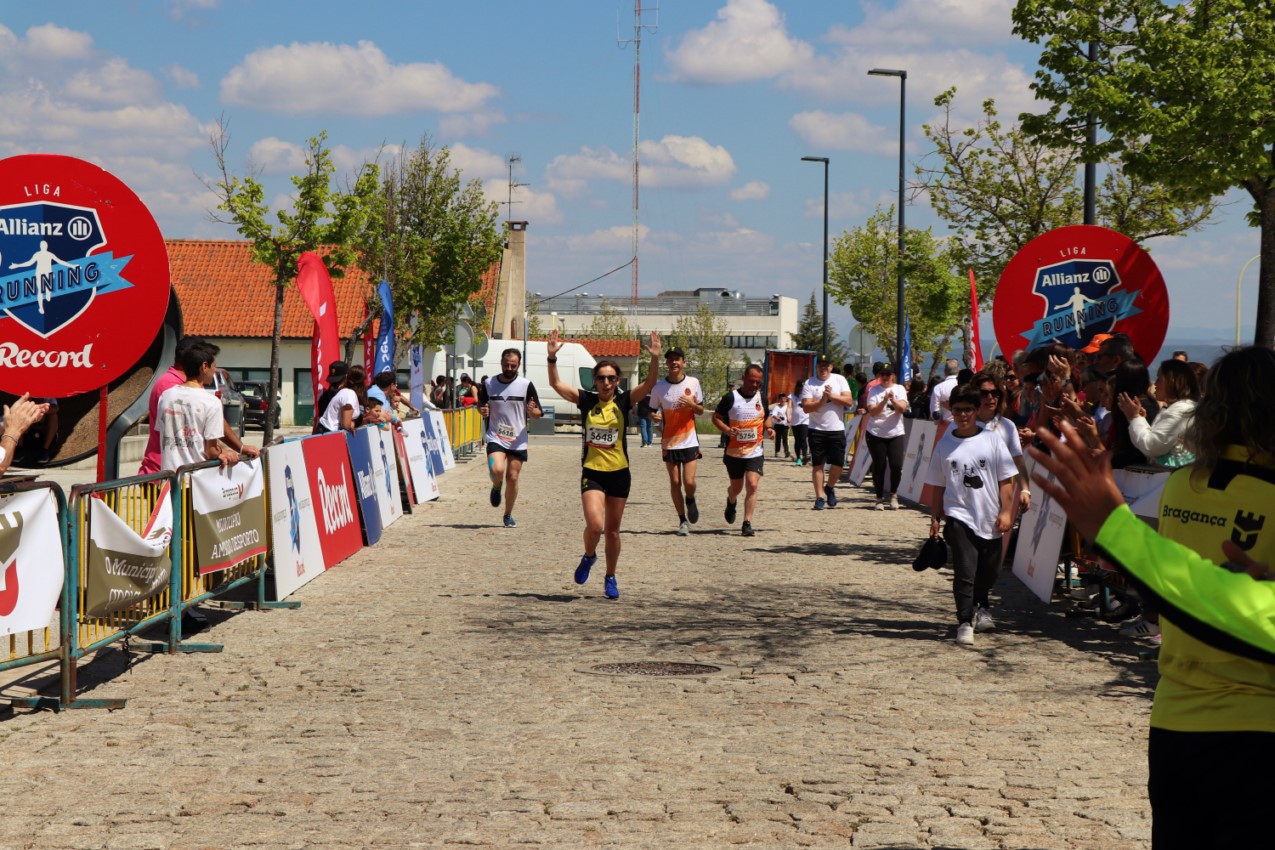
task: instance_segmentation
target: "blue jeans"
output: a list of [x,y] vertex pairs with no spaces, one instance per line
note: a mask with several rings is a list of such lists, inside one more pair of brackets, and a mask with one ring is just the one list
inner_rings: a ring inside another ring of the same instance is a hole
[[639,417],[638,422],[641,439],[641,446],[652,445],[652,423],[650,418]]

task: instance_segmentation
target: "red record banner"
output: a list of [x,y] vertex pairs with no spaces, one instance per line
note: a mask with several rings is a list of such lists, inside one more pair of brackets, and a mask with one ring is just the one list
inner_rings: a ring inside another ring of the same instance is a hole
[[170,272],[163,236],[147,208],[124,183],[96,165],[68,156],[35,154],[0,159],[0,391],[44,397],[64,397],[102,388],[137,364],[162,327],[169,300]]
[[1169,300],[1163,277],[1149,254],[1126,235],[1095,225],[1078,225],[1055,229],[1032,240],[1015,254],[1000,277],[993,304],[993,321],[998,344],[1007,358],[1022,349],[1032,349],[1059,342],[1076,349],[1085,347],[1096,334],[1128,333],[1138,354],[1148,363],[1153,362],[1163,344],[1169,321]]

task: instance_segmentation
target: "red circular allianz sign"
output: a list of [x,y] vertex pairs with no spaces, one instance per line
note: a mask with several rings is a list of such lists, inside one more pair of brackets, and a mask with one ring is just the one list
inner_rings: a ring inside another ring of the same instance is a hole
[[170,277],[166,248],[160,230],[144,204],[123,182],[96,165],[71,157],[56,155],[24,155],[0,160],[0,391],[44,397],[62,397],[99,389],[130,370],[148,350],[162,325],[169,301]]
[[999,280],[993,304],[993,319],[997,341],[1006,358],[1021,349],[1034,349],[1057,341],[1076,349],[1085,347],[1096,334],[1128,333],[1137,352],[1148,363],[1152,363],[1164,342],[1169,320],[1169,300],[1163,277],[1148,253],[1127,236],[1099,226],[1078,225],[1056,229],[1035,238],[1014,255]]

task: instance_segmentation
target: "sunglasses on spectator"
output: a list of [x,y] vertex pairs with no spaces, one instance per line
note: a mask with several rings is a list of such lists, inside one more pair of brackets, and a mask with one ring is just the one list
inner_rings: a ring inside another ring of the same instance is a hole
[[998,390],[989,390],[979,389],[979,395],[983,397],[1000,397],[1002,393]]
[[951,413],[955,416],[973,415],[975,412],[975,408],[967,406],[961,406],[959,407],[951,407]]
[[616,375],[599,375],[594,378],[598,381],[613,382],[619,381],[619,377]]

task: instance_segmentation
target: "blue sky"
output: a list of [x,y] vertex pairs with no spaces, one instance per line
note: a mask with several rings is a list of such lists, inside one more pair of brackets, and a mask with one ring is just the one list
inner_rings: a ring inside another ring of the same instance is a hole
[[[453,161],[498,200],[507,197],[507,155],[520,155],[513,218],[529,220],[528,289],[549,295],[578,285],[626,262],[630,255],[633,48],[634,0],[436,2],[232,0],[62,0],[52,4],[5,2],[0,15],[0,155],[58,152],[95,161],[125,180],[146,202],[168,238],[236,238],[232,229],[208,221],[213,201],[199,179],[214,169],[208,135],[220,116],[230,122],[230,164],[239,173],[258,167],[274,206],[284,204],[303,140],[324,129],[345,174],[385,146],[414,145],[423,134],[452,149]],[[932,98],[949,85],[958,86],[958,114],[971,121],[983,99],[993,96],[1005,117],[1030,108],[1035,49],[1010,34],[1010,0],[799,0],[668,0],[642,17],[642,158],[640,294],[721,285],[753,295],[788,294],[805,301],[821,282],[823,167],[801,161],[802,155],[830,156],[831,234],[862,223],[877,203],[893,203],[897,188],[898,82],[865,75],[872,66],[908,69],[907,152],[909,166],[928,151],[920,126],[938,115]],[[1243,226],[1247,199],[1236,194],[1205,231],[1148,245],[1164,273],[1172,301],[1171,339],[1197,332],[1227,338],[1234,334],[1236,278],[1243,263],[1258,251],[1258,233]],[[628,269],[584,289],[623,298],[632,284]],[[1255,263],[1245,281],[1243,333],[1250,339],[1257,284]],[[921,198],[908,208],[908,226],[941,225]],[[841,333],[852,324],[847,310],[833,309]]]

